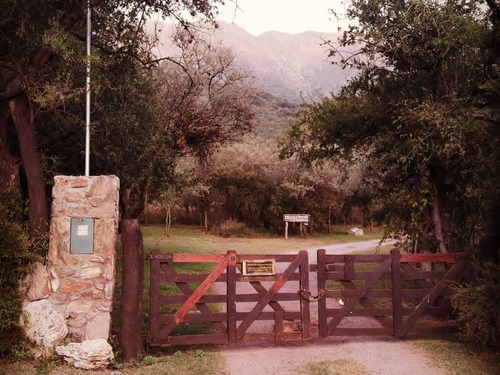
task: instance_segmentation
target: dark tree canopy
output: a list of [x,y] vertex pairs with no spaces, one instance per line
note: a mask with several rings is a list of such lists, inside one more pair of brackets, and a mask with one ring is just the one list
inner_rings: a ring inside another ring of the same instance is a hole
[[[50,154],[40,155],[36,139],[41,134],[64,134],[70,138],[55,140],[62,147],[73,148],[73,153],[81,153],[81,141],[71,146],[65,141],[75,139],[78,128],[83,132],[86,57],[85,53],[87,1],[1,0],[0,5],[0,103],[2,131],[10,133],[13,127],[18,138],[0,139],[0,152],[9,154],[18,147],[27,183],[31,229],[47,231],[48,215],[44,171],[58,172],[68,170],[73,174],[83,169],[83,155],[80,155],[81,167],[75,168],[74,161],[53,159]],[[149,50],[156,37],[146,32],[146,23],[153,14],[176,21],[188,30],[190,25],[189,20],[202,19],[213,22],[220,0],[145,1],[104,1],[96,0],[89,3],[92,9],[93,79],[92,89],[94,97],[110,99],[103,106],[112,106],[113,101],[126,111],[117,115],[116,121],[124,125],[133,127],[150,120],[153,111],[144,101],[148,87],[148,75],[157,62]],[[106,108],[96,108],[93,114],[105,114]],[[9,170],[2,170],[0,176],[8,176],[12,167],[9,162]],[[139,91],[138,100],[130,106],[132,96]],[[45,150],[56,147],[53,139]],[[99,172],[107,168],[98,166],[92,172]],[[138,110],[138,105],[146,105],[145,110]],[[9,181],[2,179],[2,185],[6,185]],[[92,158],[99,158],[98,152]],[[129,81],[123,82],[125,76]]]
[[[498,161],[498,54],[497,31],[498,13],[477,1],[457,0],[440,1],[436,0],[402,1],[390,0],[353,0],[347,14],[360,22],[345,32],[338,45],[331,45],[332,53],[343,66],[354,66],[360,73],[339,93],[308,106],[301,114],[300,120],[290,132],[288,141],[283,150],[284,155],[298,154],[306,163],[327,158],[345,158],[353,160],[362,156],[372,177],[369,183],[384,204],[381,216],[392,231],[401,230],[407,233],[415,250],[444,252],[462,250],[477,243],[478,236],[499,229],[495,202],[498,198],[498,173],[495,169]],[[342,45],[360,45],[359,53],[349,56],[341,55]]]

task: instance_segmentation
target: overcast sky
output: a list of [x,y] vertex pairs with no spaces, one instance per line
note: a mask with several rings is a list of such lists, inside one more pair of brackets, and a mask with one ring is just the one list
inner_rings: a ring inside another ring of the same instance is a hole
[[240,9],[235,10],[235,4],[228,1],[225,7],[221,9],[223,14],[218,18],[223,21],[235,23],[250,33],[257,36],[266,31],[275,30],[293,34],[305,31],[332,32],[336,32],[338,26],[345,25],[345,21],[340,23],[329,13],[329,9],[334,8],[340,15],[345,12],[344,0],[238,0],[238,5]]

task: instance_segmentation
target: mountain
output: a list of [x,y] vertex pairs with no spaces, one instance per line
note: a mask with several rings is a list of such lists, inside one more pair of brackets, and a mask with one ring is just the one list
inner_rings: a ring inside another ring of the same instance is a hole
[[[337,66],[332,64],[328,57],[328,48],[324,44],[325,40],[336,41],[340,34],[325,34],[309,31],[298,34],[290,34],[274,31],[267,32],[258,36],[254,36],[235,24],[221,22],[219,27],[215,32],[215,38],[225,46],[232,48],[236,55],[236,64],[242,68],[248,70],[255,79],[258,88],[278,98],[294,101],[300,101],[302,96],[305,100],[316,99],[333,91],[338,91],[355,72],[348,69],[344,70]],[[163,56],[168,56],[170,27],[165,27],[160,39],[161,43],[160,51]]]
[[325,45],[325,40],[337,40],[340,34],[325,34],[309,31],[298,34],[290,34],[274,31],[264,33],[256,37],[236,25],[222,22],[215,35],[227,46],[235,50],[237,64],[254,73],[258,87],[267,92],[277,97],[290,100],[300,100],[301,96],[305,99],[315,99],[332,91],[338,91],[348,78],[355,73],[351,70],[344,70],[337,66],[332,64],[328,57],[328,49]]

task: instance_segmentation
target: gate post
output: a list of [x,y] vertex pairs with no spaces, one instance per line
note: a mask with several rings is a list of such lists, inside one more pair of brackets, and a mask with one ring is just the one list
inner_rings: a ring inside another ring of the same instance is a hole
[[237,342],[236,313],[236,270],[237,256],[235,251],[228,251],[227,280],[226,293],[227,309],[226,307],[227,315],[227,319],[228,341],[231,344]]
[[403,314],[402,303],[402,294],[401,273],[401,269],[400,265],[401,257],[399,249],[391,249],[391,256],[392,260],[391,269],[392,294],[393,304],[393,334],[395,337],[399,337],[403,336],[402,329]]
[[[326,290],[326,251],[323,249],[319,249],[317,252],[317,277],[318,297],[321,292]],[[323,298],[318,298],[318,321],[319,337],[322,338],[328,337],[327,319],[326,296],[326,292]]]
[[133,219],[121,221],[120,226],[122,239],[123,253],[122,294],[120,313],[120,331],[119,340],[123,355],[123,359],[126,363],[132,359],[141,359],[144,355],[144,351],[142,335],[142,299],[144,271],[143,256],[143,239],[138,220]]
[[[301,311],[302,329],[302,340],[310,340],[311,337],[310,332],[311,321],[310,316],[310,301],[300,297]],[[299,268],[300,272],[300,290],[305,291],[309,291],[309,271],[308,252],[304,250],[298,252],[301,259]]]

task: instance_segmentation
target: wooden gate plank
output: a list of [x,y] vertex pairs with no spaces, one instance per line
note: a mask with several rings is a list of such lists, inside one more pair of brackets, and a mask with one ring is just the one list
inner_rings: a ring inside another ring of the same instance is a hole
[[431,304],[433,304],[435,299],[440,295],[443,290],[449,286],[449,282],[457,277],[463,269],[465,265],[465,261],[458,261],[446,274],[443,278],[427,295],[415,309],[412,313],[407,319],[404,323],[401,332],[403,336],[407,335],[410,329],[412,328],[416,321]]
[[344,279],[347,280],[351,280],[355,278],[354,275],[354,257],[352,256],[347,256],[346,254],[344,261]]
[[372,273],[372,274],[351,298],[346,302],[342,308],[338,310],[336,314],[328,324],[328,332],[330,336],[342,320],[352,309],[361,298],[364,297],[371,287],[376,283],[379,278],[390,266],[392,261],[391,257],[387,257],[375,272]]
[[[301,315],[302,326],[301,324],[302,338],[304,340],[310,340],[311,336],[310,332],[311,326],[310,306],[310,302],[308,299],[300,298]],[[308,252],[303,250],[299,252],[299,256],[301,260],[300,267],[300,282],[299,289],[305,291],[309,291],[310,288],[309,283],[309,273],[308,256]]]
[[391,268],[391,281],[393,305],[393,335],[399,338],[402,334],[402,319],[403,315],[402,294],[401,271],[401,255],[398,249],[392,249],[391,252],[391,259],[392,263]]
[[227,267],[229,258],[229,254],[226,254],[223,259],[208,276],[188,298],[186,301],[173,316],[174,317],[170,321],[165,327],[161,329],[160,333],[165,336],[168,336],[173,330],[177,324],[181,323],[184,318],[195,305],[199,300],[208,290],[224,271]]
[[235,251],[231,251],[227,253],[229,257],[228,263],[227,274],[227,282],[226,286],[227,304],[226,309],[227,313],[228,343],[235,343],[237,340],[236,326],[237,322],[236,299],[236,284],[237,280],[236,269],[237,257]]
[[[257,291],[259,295],[259,299],[262,298],[266,294],[268,290],[264,287],[260,281],[249,281],[250,285]],[[272,309],[277,312],[283,312],[286,310],[276,301],[270,301],[269,304]]]
[[286,270],[282,273],[271,287],[266,293],[263,297],[254,307],[249,313],[246,318],[242,321],[238,327],[237,332],[237,340],[240,341],[248,328],[251,324],[259,315],[262,311],[269,303],[274,296],[281,288],[285,284],[288,279],[294,272],[300,264],[301,258],[297,256],[294,261],[292,261]]
[[[175,284],[184,294],[189,296],[193,293],[193,289],[185,282],[175,282]],[[212,312],[208,306],[204,303],[199,302],[195,304],[195,305],[198,310],[202,313],[207,314],[211,314]],[[214,328],[221,333],[227,333],[227,327],[222,323],[214,323]],[[166,263],[163,263],[161,268],[166,272],[168,272],[172,274],[176,274],[176,272],[172,266]]]
[[[319,249],[317,252],[317,278],[318,296],[322,291],[326,291],[326,275],[327,271],[326,260],[326,253],[325,249]],[[328,337],[327,318],[328,315],[327,310],[327,298],[326,293],[323,297],[318,300],[318,325],[319,337],[322,338]]]
[[284,311],[276,311],[275,314],[275,341],[280,342],[284,340]]
[[171,255],[173,262],[180,263],[218,263],[222,262],[227,258],[227,254],[193,254],[175,253]]
[[[160,260],[153,260],[151,257],[150,266],[150,311],[149,334],[148,341],[152,342],[159,337],[159,305],[160,307],[159,298],[159,280],[158,276],[160,272]],[[160,250],[152,250],[150,255],[156,255],[160,254]]]

